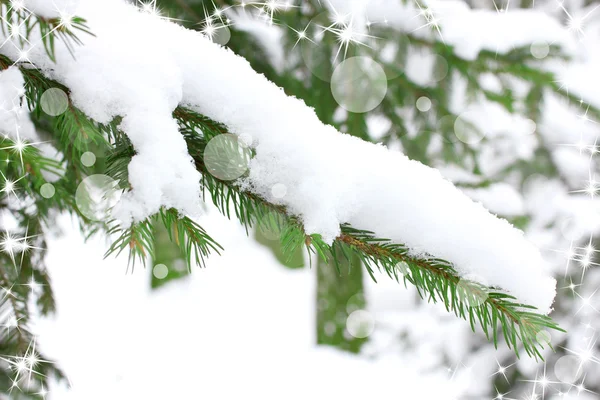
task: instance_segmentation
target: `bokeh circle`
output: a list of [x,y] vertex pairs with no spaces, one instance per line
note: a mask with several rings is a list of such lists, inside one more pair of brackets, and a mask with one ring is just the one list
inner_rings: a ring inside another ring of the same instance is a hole
[[204,161],[209,173],[218,179],[227,181],[234,180],[245,174],[249,167],[251,156],[250,148],[243,143],[237,136],[230,134],[222,134],[211,139],[207,145],[204,152]]
[[153,273],[154,277],[161,280],[167,277],[169,271],[167,266],[163,264],[156,264],[153,269]]
[[485,303],[489,296],[486,290],[479,284],[474,281],[467,279],[461,279],[457,285],[457,292],[458,296],[467,306],[472,307],[479,307]]
[[346,328],[348,332],[352,337],[359,338],[365,338],[369,336],[373,333],[375,326],[375,322],[374,318],[372,314],[365,310],[356,310],[351,313],[348,317],[346,321]]
[[556,362],[554,366],[554,371],[556,378],[560,381],[564,383],[571,384],[575,383],[581,376],[583,371],[582,370],[581,365],[577,357],[573,355],[566,355],[559,358]]
[[119,187],[118,182],[106,175],[96,174],[98,175],[92,175],[84,179],[78,186],[75,197],[77,207],[84,216],[93,221],[106,221],[111,218],[111,213],[112,209],[117,203],[121,197],[122,191]]
[[333,96],[339,105],[348,111],[356,113],[364,113],[372,110],[381,104],[387,92],[387,78],[383,68],[380,64],[368,57],[358,56],[349,58],[337,66],[332,76],[331,85],[331,89]]
[[432,103],[430,99],[427,97],[423,96],[418,98],[416,102],[416,106],[419,111],[424,112],[428,111],[431,109]]
[[212,35],[211,40],[215,43],[225,46],[229,42],[231,38],[231,31],[225,24],[218,23],[213,26],[214,31]]
[[41,196],[48,199],[53,197],[56,191],[54,186],[50,183],[46,183],[41,186],[40,191]]
[[94,153],[89,151],[86,152],[81,155],[81,162],[84,166],[89,167],[93,166],[94,165],[96,161],[96,157]]
[[531,44],[530,48],[530,52],[534,58],[539,59],[543,59],[548,56],[549,52],[550,52],[550,48],[547,42],[543,41],[539,41]]
[[476,119],[474,113],[470,111],[467,111],[460,114],[456,119],[454,123],[454,132],[457,138],[463,143],[471,145],[479,143],[485,136],[485,133],[479,129],[477,127],[474,122]]
[[62,114],[67,110],[69,103],[68,95],[60,88],[50,88],[43,93],[40,100],[40,104],[43,111],[47,114],[54,117],[58,116]]

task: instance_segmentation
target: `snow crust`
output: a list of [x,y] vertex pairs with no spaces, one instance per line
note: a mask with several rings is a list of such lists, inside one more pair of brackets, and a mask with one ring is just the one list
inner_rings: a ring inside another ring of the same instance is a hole
[[[248,62],[207,39],[200,34],[141,11],[119,0],[82,0],[76,12],[87,19],[95,37],[81,36],[85,43],[75,51],[75,60],[63,49],[59,49],[57,65],[51,62],[40,45],[30,49],[30,59],[48,75],[70,88],[73,103],[93,119],[106,124],[118,115],[123,117],[121,128],[130,138],[137,152],[128,169],[133,190],[124,195],[114,214],[126,225],[157,212],[161,206],[174,207],[186,214],[197,215],[200,209],[200,179],[171,113],[180,104],[225,124],[232,133],[251,137],[256,156],[251,163],[248,177],[241,182],[242,187],[286,207],[292,213],[300,216],[308,233],[318,233],[329,243],[339,235],[342,222],[409,246],[414,254],[431,255],[453,262],[460,272],[485,284],[499,287],[548,313],[555,294],[555,281],[547,271],[539,251],[505,220],[498,219],[457,189],[436,170],[409,159],[404,155],[341,133],[319,121],[315,113],[300,100],[285,95],[283,90],[252,70]],[[285,185],[287,190],[284,198],[273,198],[272,186]],[[14,57],[17,50],[6,46],[1,50]]]

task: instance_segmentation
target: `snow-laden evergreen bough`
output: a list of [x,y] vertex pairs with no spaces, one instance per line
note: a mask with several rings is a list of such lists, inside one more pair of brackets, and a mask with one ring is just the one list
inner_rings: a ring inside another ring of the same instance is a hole
[[[3,1],[6,20],[17,18],[38,21],[37,29],[27,29],[28,40],[23,40],[18,24],[3,32],[2,68],[18,65],[24,77],[27,104],[34,114],[41,112],[41,94],[54,86],[67,92],[70,102],[64,114],[55,119],[62,136],[56,139],[66,171],[63,178],[55,183],[58,195],[49,200],[40,198],[38,181],[28,194],[42,203],[78,214],[90,229],[104,229],[120,235],[108,253],[129,249],[133,257],[147,258],[152,255],[151,219],[160,219],[191,260],[199,262],[211,251],[221,251],[220,246],[191,218],[202,214],[202,200],[207,196],[227,216],[235,215],[245,225],[268,224],[279,229],[283,248],[290,252],[302,246],[337,264],[337,254],[360,257],[371,274],[376,266],[392,277],[414,284],[423,297],[446,304],[447,309],[468,320],[473,328],[477,322],[494,344],[501,329],[508,345],[518,350],[520,342],[527,354],[539,357],[539,333],[545,329],[560,329],[548,316],[555,293],[555,282],[546,270],[540,252],[506,221],[497,218],[458,190],[437,171],[391,150],[341,133],[319,121],[314,111],[253,71],[247,61],[201,35],[118,0],[55,1],[52,9],[42,0],[31,0],[21,3]],[[89,143],[104,147],[109,155],[104,173],[119,181],[125,192],[113,211],[114,221],[87,222],[73,201],[73,190],[90,171],[81,166],[78,159]],[[247,173],[236,181],[213,177],[203,155],[210,140],[225,134],[235,134],[249,144],[252,154]],[[276,185],[286,188],[284,196],[272,194]],[[53,33],[65,40],[48,42]]]

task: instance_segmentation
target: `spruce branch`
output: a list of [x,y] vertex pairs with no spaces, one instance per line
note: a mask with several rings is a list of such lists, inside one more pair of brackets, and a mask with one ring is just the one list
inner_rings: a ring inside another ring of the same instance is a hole
[[190,270],[193,263],[205,266],[205,258],[212,252],[219,254],[224,248],[210,237],[202,227],[194,221],[188,217],[179,215],[177,211],[173,209],[166,210],[163,208],[159,213],[159,217],[163,224],[167,229],[170,240],[180,247],[186,257],[187,265]]
[[290,254],[302,244],[328,262],[339,268],[338,252],[348,261],[356,255],[375,281],[374,268],[382,271],[392,278],[413,284],[417,289],[421,297],[433,302],[443,302],[447,310],[468,321],[473,331],[478,322],[487,337],[497,345],[498,326],[502,328],[506,343],[519,355],[519,341],[529,356],[542,358],[539,349],[545,345],[538,340],[540,332],[545,329],[562,330],[550,317],[536,313],[534,307],[518,303],[515,298],[494,288],[487,288],[475,282],[463,280],[451,263],[434,257],[422,258],[411,256],[406,246],[392,243],[388,239],[374,237],[374,233],[343,225],[341,235],[329,246],[316,234],[306,235],[298,217],[289,215],[283,206],[272,204],[254,194],[242,191],[234,184],[214,178],[207,170],[202,161],[203,149],[212,137],[228,133],[225,127],[187,109],[178,108],[174,113],[180,124],[191,154],[199,171],[203,173],[203,183],[214,203],[228,218],[232,215],[230,207],[234,206],[234,214],[247,228],[258,222],[265,224],[265,217],[274,212],[281,218],[267,218],[266,222],[274,232],[279,232],[283,247]]
[[[450,262],[432,257],[415,257],[406,246],[375,237],[373,233],[345,225],[341,227],[341,234],[330,246],[317,234],[309,235],[305,233],[299,216],[290,215],[283,206],[273,204],[252,193],[243,191],[233,183],[220,180],[211,175],[204,164],[203,155],[207,143],[215,136],[228,133],[224,126],[188,109],[179,106],[173,114],[187,143],[189,152],[203,178],[201,184],[217,208],[230,219],[233,215],[246,227],[263,226],[279,234],[283,249],[289,254],[303,246],[339,269],[341,256],[350,261],[355,257],[364,265],[374,280],[376,269],[399,281],[413,284],[423,298],[433,302],[443,302],[447,310],[468,321],[474,331],[477,324],[496,346],[501,329],[506,342],[519,356],[519,344],[532,358],[541,358],[540,348],[546,344],[536,340],[544,329],[562,330],[550,317],[536,313],[534,307],[518,303],[515,298],[492,287],[485,287],[475,282],[465,281]],[[71,105],[70,110],[72,129],[79,133],[83,131],[90,135],[110,142],[111,151],[108,168],[109,175],[123,179],[127,176],[126,168],[135,151],[126,136],[118,130],[117,121],[106,126],[95,123]],[[162,210],[159,216],[171,234],[171,239],[178,244],[190,263],[194,259],[200,263],[211,252],[223,249],[201,227],[189,219],[181,218],[173,210]],[[106,254],[118,254],[127,249],[132,263],[137,259],[145,260],[153,254],[153,233],[150,219],[123,230],[116,225],[103,227],[111,234],[119,235]],[[20,67],[31,90],[39,92],[39,87],[62,87],[33,69]],[[39,110],[39,95],[29,99],[32,110]],[[79,170],[80,174],[73,174],[76,186],[84,172]],[[0,65],[10,65],[10,60],[0,56]],[[68,168],[77,171],[79,167],[70,159]],[[71,211],[77,212],[74,206]]]
[[[338,269],[341,263],[340,254],[348,261],[355,257],[366,267],[372,279],[376,280],[375,269],[382,271],[395,280],[413,284],[421,297],[433,302],[443,302],[447,310],[468,321],[473,331],[478,324],[488,339],[497,346],[499,330],[501,329],[507,345],[519,355],[519,343],[530,357],[542,358],[540,351],[547,343],[539,341],[540,333],[546,329],[563,331],[550,317],[537,313],[534,307],[517,302],[516,298],[493,287],[488,288],[477,283],[463,279],[450,262],[436,258],[412,256],[405,245],[392,243],[388,239],[375,237],[372,232],[356,229],[347,225],[341,227],[342,234],[329,246],[318,234],[307,235],[298,216],[290,215],[283,206],[272,204],[253,193],[242,191],[235,183],[220,180],[211,175],[204,164],[203,153],[208,142],[217,135],[229,133],[224,126],[188,109],[178,107],[173,113],[187,142],[188,150],[202,175],[202,185],[214,205],[228,218],[236,217],[248,229],[255,226],[266,228],[278,235],[285,254],[292,255],[301,245]],[[115,150],[111,158],[120,165],[126,165],[135,152],[130,144]],[[207,245],[207,253],[216,248]],[[183,249],[184,253],[189,255],[189,250]],[[118,247],[124,248],[123,242]]]
[[107,251],[105,257],[112,255],[118,256],[127,248],[129,256],[129,265],[133,268],[137,259],[141,260],[145,264],[146,259],[153,256],[154,250],[153,246],[154,240],[154,235],[151,224],[148,220],[133,225],[128,229],[123,230],[118,224],[114,224],[112,228],[108,230],[107,234],[119,234],[118,238],[114,241]]

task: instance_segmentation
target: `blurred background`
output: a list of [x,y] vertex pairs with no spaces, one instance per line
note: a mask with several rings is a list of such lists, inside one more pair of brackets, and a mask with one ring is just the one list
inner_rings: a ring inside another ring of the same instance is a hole
[[600,327],[600,272],[596,258],[600,220],[596,175],[600,110],[600,2],[579,0],[488,0],[420,2],[409,0],[320,0],[247,2],[234,0],[162,0],[136,3],[145,12],[155,13],[198,31],[247,59],[254,69],[314,109],[322,121],[352,135],[381,144],[435,168],[476,201],[519,228],[541,249],[558,282],[553,318],[569,333],[549,332],[537,339],[552,344],[554,352],[546,346],[544,363],[516,355],[501,342],[496,350],[480,331],[473,333],[467,322],[420,298],[417,292],[382,275],[374,283],[356,260],[340,270],[302,252],[284,258],[276,233],[261,228],[248,232],[210,207],[200,223],[225,249],[223,256],[210,255],[205,268],[188,271],[179,251],[157,225],[156,256],[145,268],[127,269],[127,259],[102,259],[109,241],[98,235],[85,242],[77,224],[65,215],[58,225],[63,233],[48,242],[47,260],[58,310],[54,318],[39,318],[35,325],[40,344],[70,379],[49,389],[48,398],[57,399],[261,398],[494,399],[598,399],[600,394],[600,364],[598,338]]

